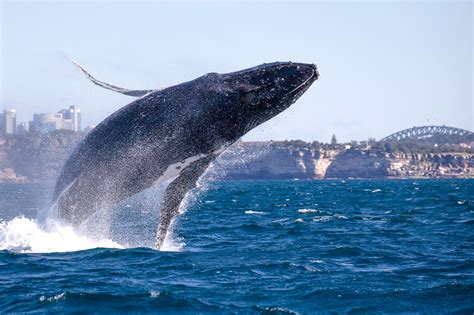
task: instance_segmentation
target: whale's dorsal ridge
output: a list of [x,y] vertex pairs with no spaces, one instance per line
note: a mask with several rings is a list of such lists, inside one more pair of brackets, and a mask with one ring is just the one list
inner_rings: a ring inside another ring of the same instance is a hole
[[91,81],[95,84],[106,89],[108,89],[128,96],[139,97],[143,96],[149,93],[155,91],[153,90],[132,90],[119,87],[106,83],[96,79],[77,62],[73,60],[71,60],[76,67]]

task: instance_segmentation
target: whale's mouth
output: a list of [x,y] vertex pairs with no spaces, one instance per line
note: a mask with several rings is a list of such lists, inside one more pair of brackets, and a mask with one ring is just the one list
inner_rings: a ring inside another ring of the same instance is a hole
[[275,62],[277,63],[265,64],[252,68],[231,73],[220,75],[222,79],[231,90],[237,90],[242,105],[247,107],[251,111],[262,109],[266,111],[266,115],[270,114],[269,117],[293,104],[309,87],[320,76],[316,64],[285,62]]
[[[297,95],[300,95],[306,91],[313,82],[319,78],[319,72],[317,67],[315,64],[309,65],[303,65],[312,67],[312,73],[301,83],[295,87],[294,87],[289,91],[283,94],[282,97],[286,99],[288,97],[293,97]],[[274,82],[270,82],[265,84],[260,85],[250,88],[245,91],[247,93],[257,93],[261,91],[269,90],[273,90],[280,87],[280,85]]]
[[264,71],[269,72],[270,80],[263,79],[264,83],[260,85],[254,85],[253,88],[246,91],[249,95],[247,105],[251,110],[253,117],[246,125],[244,129],[245,133],[249,131],[283,111],[296,102],[298,98],[302,96],[319,76],[318,70],[316,64],[305,64],[281,63],[274,66],[270,70],[268,65],[264,65]]
[[317,67],[315,63],[310,66],[313,68],[313,73],[303,82],[292,90],[286,93],[285,92],[284,98],[296,98],[295,100],[303,94],[311,85],[311,84],[319,78],[319,72]]
[[[285,87],[289,90],[277,96],[276,97],[280,100],[275,103],[270,102],[263,105],[267,108],[271,108],[275,107],[278,111],[278,107],[281,110],[286,108],[297,101],[319,77],[319,72],[317,66],[314,64],[301,64],[295,67],[304,67],[304,70],[296,82],[299,81],[296,85]],[[282,87],[277,84],[271,84],[278,89]],[[270,97],[274,97],[272,94]]]

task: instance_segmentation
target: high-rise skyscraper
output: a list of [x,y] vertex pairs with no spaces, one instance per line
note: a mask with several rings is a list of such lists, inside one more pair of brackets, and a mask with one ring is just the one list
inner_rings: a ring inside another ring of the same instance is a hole
[[70,128],[63,128],[66,129],[70,129],[77,132],[81,130],[81,114],[80,109],[79,107],[75,105],[71,105],[67,111],[67,109],[61,110],[59,113],[63,114],[63,118],[66,122],[70,120],[71,126],[70,124]]
[[17,125],[16,120],[16,110],[14,109],[5,109],[4,111],[3,109],[2,121],[3,119],[2,128],[2,134],[6,135],[9,134],[15,134],[16,132]]
[[81,113],[79,107],[75,105],[71,105],[70,108],[71,117],[73,125],[73,131],[81,131]]

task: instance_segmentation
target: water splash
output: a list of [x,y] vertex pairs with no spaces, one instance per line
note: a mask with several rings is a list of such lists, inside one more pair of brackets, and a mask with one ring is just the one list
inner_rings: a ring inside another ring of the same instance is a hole
[[261,144],[250,149],[248,148],[249,144],[244,145],[240,140],[230,146],[224,151],[220,155],[216,160],[212,162],[206,171],[201,177],[201,181],[218,180],[225,178],[234,169],[243,167],[253,161],[256,161],[262,159],[270,152],[271,142],[268,143],[262,146]]
[[182,252],[185,246],[186,245],[182,239],[182,238],[177,237],[175,233],[174,232],[174,226],[173,228],[174,223],[173,222],[167,233],[164,241],[160,249],[159,248],[160,251],[169,252]]
[[[0,250],[8,250],[18,252],[47,253],[52,252],[66,252],[90,249],[99,247],[114,248],[147,247],[154,248],[155,231],[159,221],[159,210],[163,201],[165,190],[171,180],[156,185],[126,200],[112,209],[98,211],[93,214],[78,227],[73,227],[59,220],[56,206],[39,211],[37,219],[26,218],[22,216],[16,217],[8,221],[0,221]],[[205,192],[211,187],[210,183],[215,179],[224,177],[227,164],[235,162],[235,155],[241,151],[238,143],[230,150],[223,153],[223,157],[212,163],[206,172],[198,180],[196,189],[189,192],[181,203],[179,216],[174,219],[168,231],[160,251],[183,251],[186,244],[178,235],[177,227],[179,226],[180,218],[193,203]],[[257,158],[266,152],[263,150],[257,154],[242,156],[237,160],[241,163]],[[143,231],[143,229],[149,230],[149,238],[144,239],[135,237],[137,230]],[[265,214],[260,212],[247,211],[246,214]]]
[[66,226],[55,221],[50,221],[45,225],[39,224],[36,220],[24,217],[16,217],[9,221],[0,221],[0,250],[8,250],[18,252],[38,253],[65,252],[83,250],[100,247],[113,248],[123,248],[123,246],[109,239],[102,239],[96,240],[80,235],[70,226]]

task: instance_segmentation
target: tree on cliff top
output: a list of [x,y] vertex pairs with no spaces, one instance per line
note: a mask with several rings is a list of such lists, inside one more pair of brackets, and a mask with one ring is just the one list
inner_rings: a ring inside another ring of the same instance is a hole
[[336,146],[337,144],[337,139],[335,134],[333,134],[331,140],[331,144],[332,146]]

